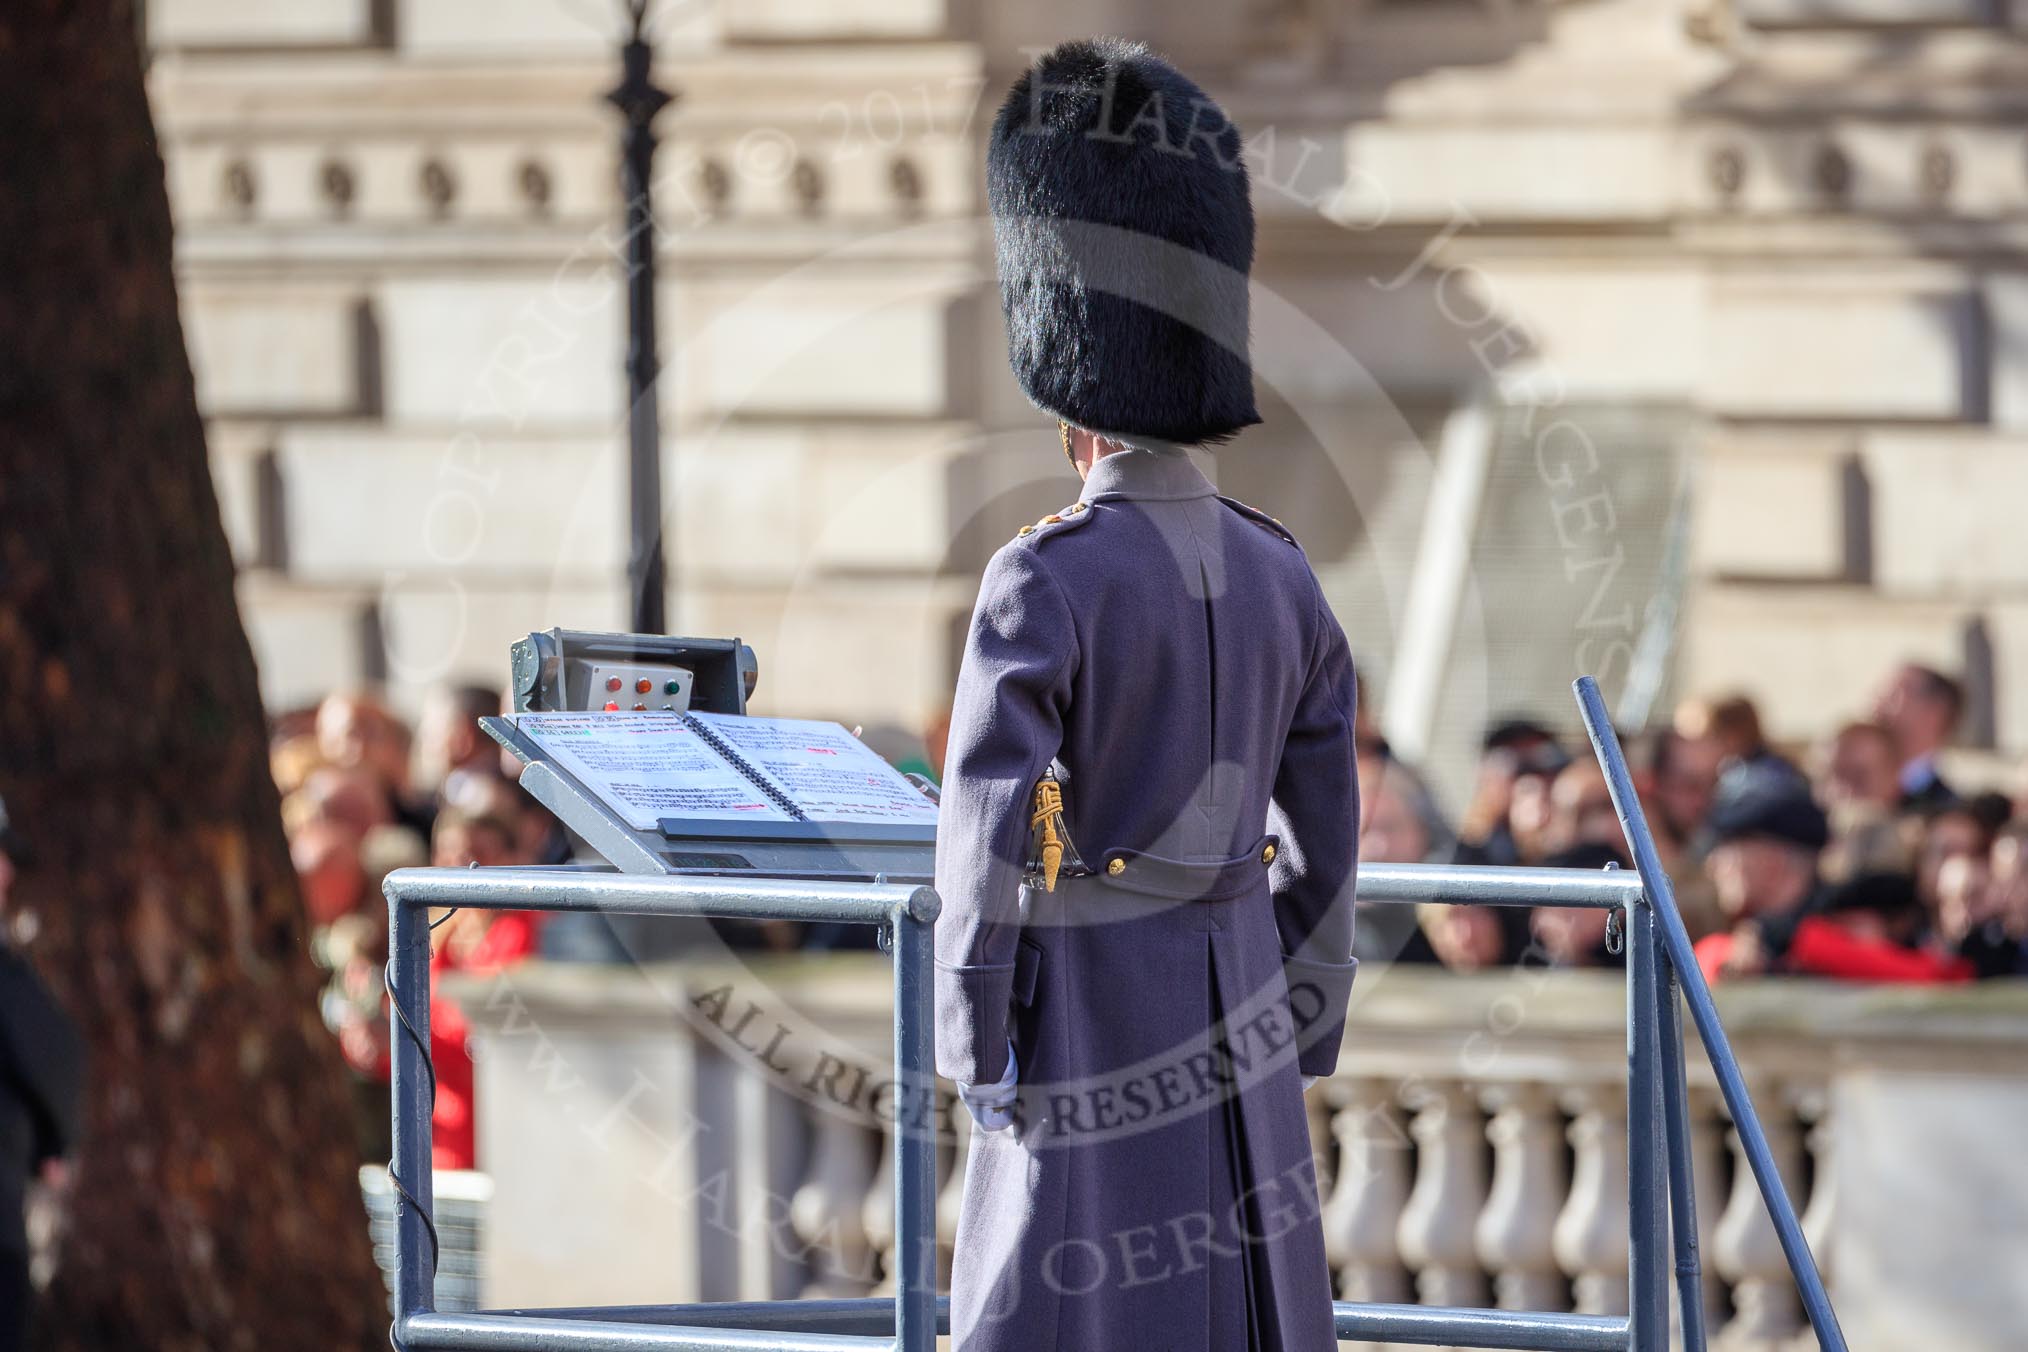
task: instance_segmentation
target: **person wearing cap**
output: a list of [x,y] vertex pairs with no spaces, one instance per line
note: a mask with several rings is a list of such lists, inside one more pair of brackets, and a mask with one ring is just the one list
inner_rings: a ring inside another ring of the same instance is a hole
[[84,1049],[78,1030],[10,940],[8,903],[17,869],[31,864],[30,850],[0,802],[0,1352],[26,1346],[32,1295],[25,1210],[28,1184],[34,1179],[59,1188],[66,1178],[65,1157],[74,1149],[82,1129]]
[[1819,878],[1817,858],[1829,840],[1828,819],[1801,781],[1784,769],[1748,765],[1737,766],[1721,783],[1710,822],[1714,843],[1707,860],[1719,907],[1730,927],[1699,940],[1694,951],[1707,981],[1775,973],[1817,976],[1850,981],[1945,982],[1971,979],[1972,965],[1955,956],[1914,949],[1895,941],[1888,887],[1871,874],[1832,891]]
[[1247,348],[1253,218],[1238,129],[1192,81],[1140,45],[1102,38],[1046,52],[1016,82],[990,130],[987,175],[1012,369],[1083,482],[1076,500],[1019,531],[987,564],[956,685],[938,834],[935,993],[938,1066],[975,1114],[951,1279],[951,1333],[956,1352],[1159,1348],[1171,1352],[1333,1348],[1332,1300],[1303,1088],[1335,1067],[1354,970],[1352,905],[1358,829],[1354,676],[1346,641],[1294,536],[1268,515],[1217,493],[1208,449],[1258,422]]

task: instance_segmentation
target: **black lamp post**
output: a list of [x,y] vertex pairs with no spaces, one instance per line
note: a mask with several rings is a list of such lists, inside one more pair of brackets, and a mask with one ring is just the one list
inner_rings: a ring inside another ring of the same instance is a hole
[[665,571],[657,382],[660,372],[656,338],[656,229],[652,198],[652,163],[656,146],[653,119],[675,98],[652,81],[652,48],[645,33],[646,0],[628,0],[630,35],[622,49],[622,78],[606,97],[623,115],[621,184],[626,210],[626,261],[628,281],[628,344],[626,362],[629,405],[629,533],[628,584],[632,632],[665,633]]

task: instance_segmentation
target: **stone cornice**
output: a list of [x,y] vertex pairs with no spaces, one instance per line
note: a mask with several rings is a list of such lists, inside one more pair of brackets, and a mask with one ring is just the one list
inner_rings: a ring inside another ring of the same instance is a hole
[[[602,100],[615,75],[615,62],[424,62],[373,50],[332,53],[161,57],[150,70],[150,93],[161,130],[167,139],[389,133],[417,136],[436,131],[610,130],[612,115]],[[743,48],[658,62],[656,80],[681,97],[669,121],[740,127],[820,120],[834,102],[893,99],[900,116],[950,132],[966,126],[982,96],[983,78],[975,50],[966,44],[932,43],[894,46]]]

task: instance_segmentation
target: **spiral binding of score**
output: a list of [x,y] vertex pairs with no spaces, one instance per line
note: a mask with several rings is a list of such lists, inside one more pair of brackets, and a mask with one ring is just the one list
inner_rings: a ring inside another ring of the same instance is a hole
[[757,769],[732,746],[693,714],[686,712],[682,716],[683,723],[716,751],[779,808],[796,821],[810,821],[809,817],[795,801],[778,790],[767,775]]

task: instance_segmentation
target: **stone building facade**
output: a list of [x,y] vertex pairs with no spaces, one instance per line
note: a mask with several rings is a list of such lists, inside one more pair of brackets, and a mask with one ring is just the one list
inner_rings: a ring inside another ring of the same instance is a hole
[[[1969,741],[2028,746],[2028,560],[2016,526],[2028,501],[2028,10],[1977,0],[1242,0],[1037,0],[668,0],[654,9],[662,81],[681,97],[660,123],[665,446],[674,628],[755,643],[766,709],[920,727],[941,712],[978,568],[1001,539],[1074,495],[1045,424],[1006,377],[979,182],[983,121],[1029,48],[1095,29],[1147,38],[1205,80],[1247,131],[1261,226],[1254,337],[1265,424],[1221,455],[1221,481],[1290,524],[1326,579],[1390,734],[1457,788],[1483,720],[1517,708],[1565,718],[1569,677],[1594,669],[1633,718],[1683,692],[1746,687],[1784,737],[1819,733],[1904,655],[1966,670],[1974,692]],[[179,241],[187,332],[266,693],[281,708],[349,683],[382,682],[405,704],[432,681],[502,673],[508,641],[534,627],[617,627],[624,618],[624,347],[612,84],[618,0],[150,0],[144,18]]]

